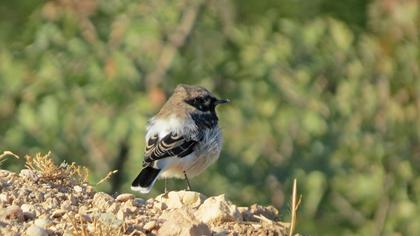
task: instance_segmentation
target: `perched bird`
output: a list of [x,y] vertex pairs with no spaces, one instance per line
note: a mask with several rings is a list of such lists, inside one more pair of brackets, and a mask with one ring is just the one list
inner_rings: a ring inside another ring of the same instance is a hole
[[199,174],[218,159],[222,146],[223,139],[220,128],[218,126],[218,119],[215,109],[218,104],[222,104],[230,102],[228,99],[218,99],[213,94],[203,87],[180,84],[176,88],[171,96],[161,109],[158,114],[151,119],[147,128],[145,149],[143,165],[142,169],[131,185],[131,189],[143,193],[148,193],[158,178],[185,178],[189,190],[191,188],[188,178]]

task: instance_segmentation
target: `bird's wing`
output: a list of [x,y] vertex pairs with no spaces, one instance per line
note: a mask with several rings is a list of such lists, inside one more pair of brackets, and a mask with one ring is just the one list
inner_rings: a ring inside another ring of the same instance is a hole
[[146,142],[144,165],[151,164],[153,161],[169,157],[174,157],[181,158],[186,156],[192,153],[195,147],[199,140],[192,139],[175,133],[170,133],[161,139],[158,138],[158,135],[155,135],[149,138]]

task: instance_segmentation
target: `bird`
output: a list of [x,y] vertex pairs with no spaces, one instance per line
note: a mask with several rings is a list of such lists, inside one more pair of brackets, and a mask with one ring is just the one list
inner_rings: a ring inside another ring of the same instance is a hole
[[187,186],[187,190],[191,190],[191,186],[188,177],[194,177],[201,173],[218,159],[222,148],[223,139],[221,130],[218,125],[218,117],[215,110],[217,105],[222,104],[229,103],[230,99],[219,99],[208,90],[203,87],[195,85],[179,84],[157,114],[149,120],[145,137],[145,145],[144,158],[141,171],[131,184],[131,189],[144,194],[150,192],[157,179],[161,178],[165,178],[165,193],[166,191],[166,178],[185,178]]

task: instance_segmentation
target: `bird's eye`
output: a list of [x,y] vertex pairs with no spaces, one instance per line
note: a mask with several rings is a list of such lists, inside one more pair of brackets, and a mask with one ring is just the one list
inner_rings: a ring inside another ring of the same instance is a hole
[[199,104],[203,104],[203,98],[199,97],[197,98],[196,99],[196,103]]

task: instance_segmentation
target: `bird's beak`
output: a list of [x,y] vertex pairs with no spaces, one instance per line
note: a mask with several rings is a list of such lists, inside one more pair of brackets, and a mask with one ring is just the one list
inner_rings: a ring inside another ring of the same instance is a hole
[[230,99],[219,99],[215,101],[215,103],[216,105],[228,103],[230,102]]

